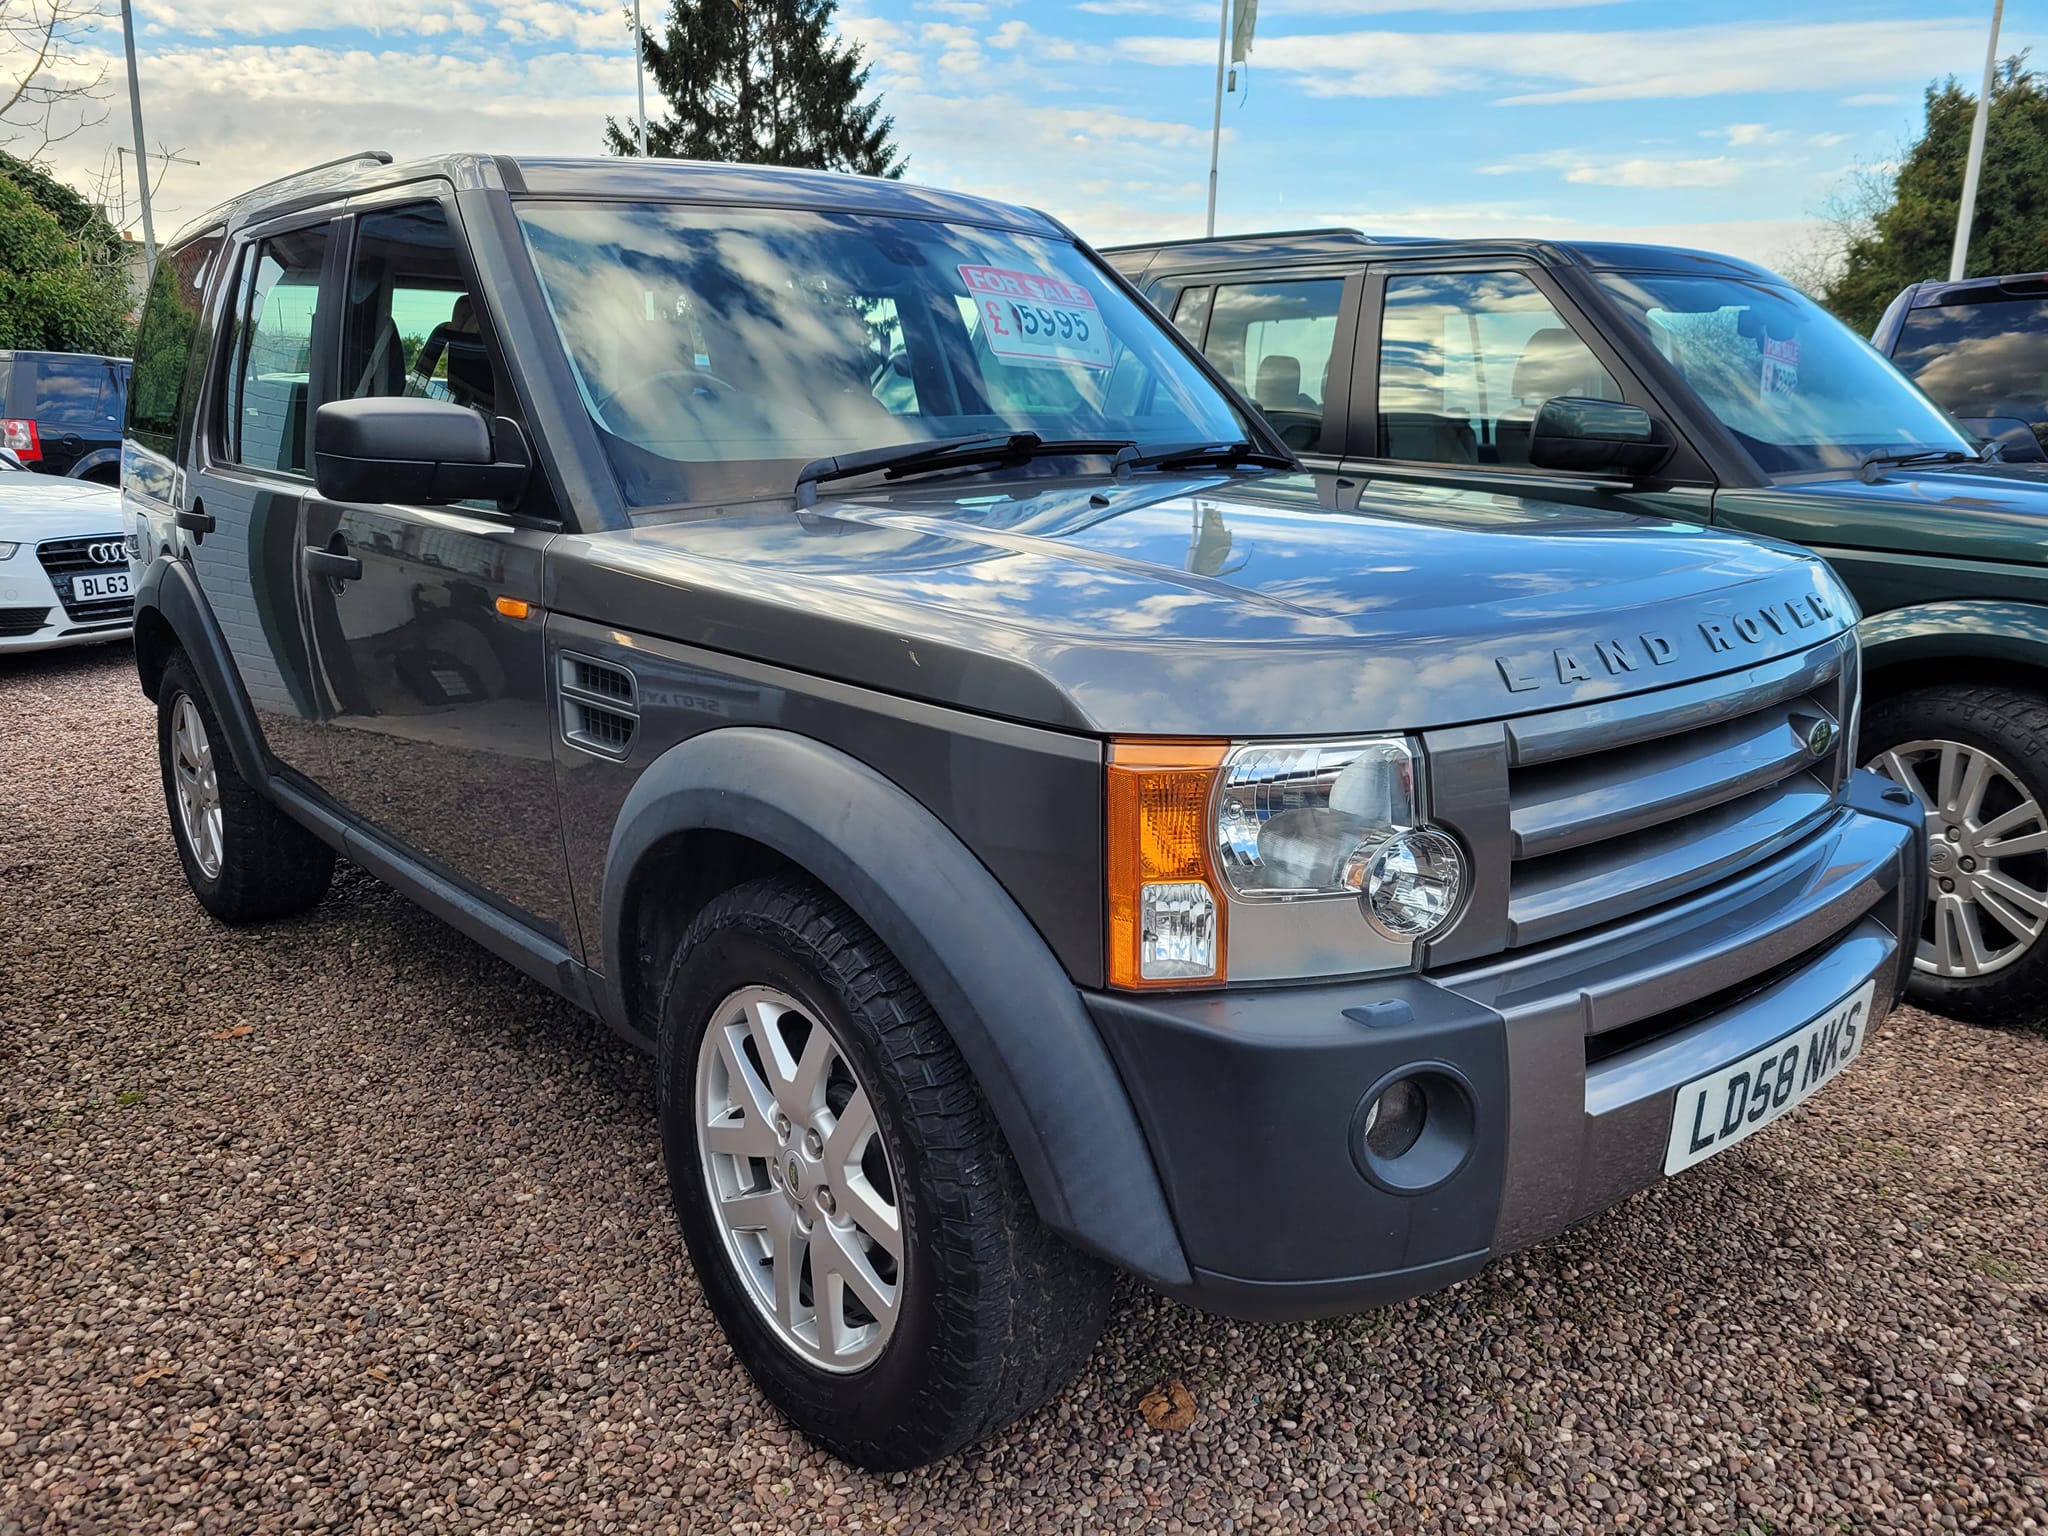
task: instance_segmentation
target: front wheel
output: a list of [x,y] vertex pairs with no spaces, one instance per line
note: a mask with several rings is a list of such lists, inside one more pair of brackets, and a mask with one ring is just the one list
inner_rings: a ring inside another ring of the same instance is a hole
[[710,902],[681,941],[660,1008],[660,1121],[672,1199],[705,1294],[742,1363],[775,1406],[811,1439],[850,1462],[877,1472],[919,1466],[992,1434],[1048,1399],[1084,1364],[1108,1312],[1110,1273],[1043,1227],[970,1072],[925,999],[872,932],[838,900],[798,879],[777,876],[736,888]]
[[1929,900],[1915,955],[1908,996],[1931,1011],[1978,1023],[2025,1024],[2048,1018],[2048,700],[2029,692],[1989,686],[1941,686],[1900,694],[1872,704],[1862,735],[1867,765],[1914,792],[1926,817],[1929,853]]
[[158,691],[160,768],[173,838],[188,882],[206,910],[225,923],[245,924],[292,915],[316,905],[330,885],[335,859],[331,849],[282,813],[237,773],[214,710],[184,653],[178,652],[166,666]]

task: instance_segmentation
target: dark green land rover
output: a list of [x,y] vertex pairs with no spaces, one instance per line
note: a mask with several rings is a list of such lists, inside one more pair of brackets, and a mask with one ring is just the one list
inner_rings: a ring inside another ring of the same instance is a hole
[[1731,257],[1648,245],[1388,239],[1330,230],[1124,248],[1104,253],[1251,399],[1309,466],[1333,476],[1338,497],[1418,481],[1710,523],[1799,542],[1828,557],[1861,605],[1868,708],[1861,735],[1864,760],[1917,793],[1927,814],[1932,878],[1911,995],[1940,1012],[1991,1023],[2048,1017],[2048,563],[2048,466],[1996,462],[1866,343],[1773,273]]

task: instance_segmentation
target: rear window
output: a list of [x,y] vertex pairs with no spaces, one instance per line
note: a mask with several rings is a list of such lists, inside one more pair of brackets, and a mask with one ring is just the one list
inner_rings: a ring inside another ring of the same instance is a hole
[[121,392],[111,364],[103,357],[50,357],[39,361],[33,410],[37,421],[59,423],[77,428],[117,432],[120,424]]
[[1952,415],[1969,420],[2000,418],[2026,423],[2048,445],[2048,296],[1913,309],[1907,314],[1893,358],[1894,363]]

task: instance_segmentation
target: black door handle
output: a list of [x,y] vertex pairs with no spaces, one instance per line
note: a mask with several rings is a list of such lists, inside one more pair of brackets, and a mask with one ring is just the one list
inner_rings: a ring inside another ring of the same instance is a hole
[[[345,553],[345,546],[324,549],[308,545],[302,552],[305,567],[310,574],[325,577],[337,583],[361,579],[362,566],[359,558]],[[337,534],[332,542],[333,546],[342,546],[341,537]]]
[[201,534],[209,533],[215,530],[216,520],[212,514],[205,512],[200,506],[196,505],[191,508],[178,511],[175,519],[178,526],[188,531]]

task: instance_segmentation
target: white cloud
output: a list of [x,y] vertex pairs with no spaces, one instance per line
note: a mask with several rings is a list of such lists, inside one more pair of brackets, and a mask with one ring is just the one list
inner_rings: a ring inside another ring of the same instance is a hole
[[1564,180],[1571,184],[1644,188],[1697,188],[1726,186],[1743,175],[1744,165],[1732,156],[1701,158],[1599,157],[1576,151],[1564,150],[1528,154],[1478,168],[1481,174],[1500,176],[1522,174],[1535,170],[1561,171]]
[[1881,92],[1855,94],[1841,98],[1839,105],[1854,107],[1866,107],[1904,105],[1913,101],[1912,97]]
[[[1982,29],[1975,21],[1892,20],[1810,24],[1740,23],[1665,29],[1521,32],[1507,38],[1483,32],[1426,33],[1373,31],[1263,37],[1256,47],[1261,68],[1291,76],[1309,96],[1400,97],[1483,90],[1512,105],[1704,97],[1725,94],[1836,89],[1871,82],[1923,78],[1981,55]],[[1213,65],[1214,43],[1203,37],[1138,36],[1121,40],[1121,52],[1138,63],[1178,67]]]
[[1023,21],[1014,19],[1001,24],[988,38],[990,46],[1000,50],[1013,51],[1029,48],[1034,59],[1059,61],[1075,59],[1080,56],[1081,49],[1072,41],[1039,33]]
[[[631,55],[600,55],[578,50],[470,58],[397,50],[334,49],[304,45],[242,44],[155,49],[144,56],[142,77],[150,138],[202,163],[170,167],[156,208],[160,235],[226,197],[355,147],[375,144],[401,159],[470,150],[534,154],[601,153],[605,115],[630,113],[634,99]],[[58,172],[82,186],[99,173],[110,142],[80,138],[54,146],[49,157]],[[125,102],[116,102],[114,120],[126,126]]]
[[1732,147],[1777,143],[1784,141],[1789,135],[1783,130],[1770,129],[1767,125],[1756,123],[1735,123],[1721,128],[1702,130],[1701,137],[1719,137]]
[[1829,148],[1847,141],[1853,135],[1837,132],[1823,132],[1808,136],[1805,141],[1809,146],[1817,148]]

